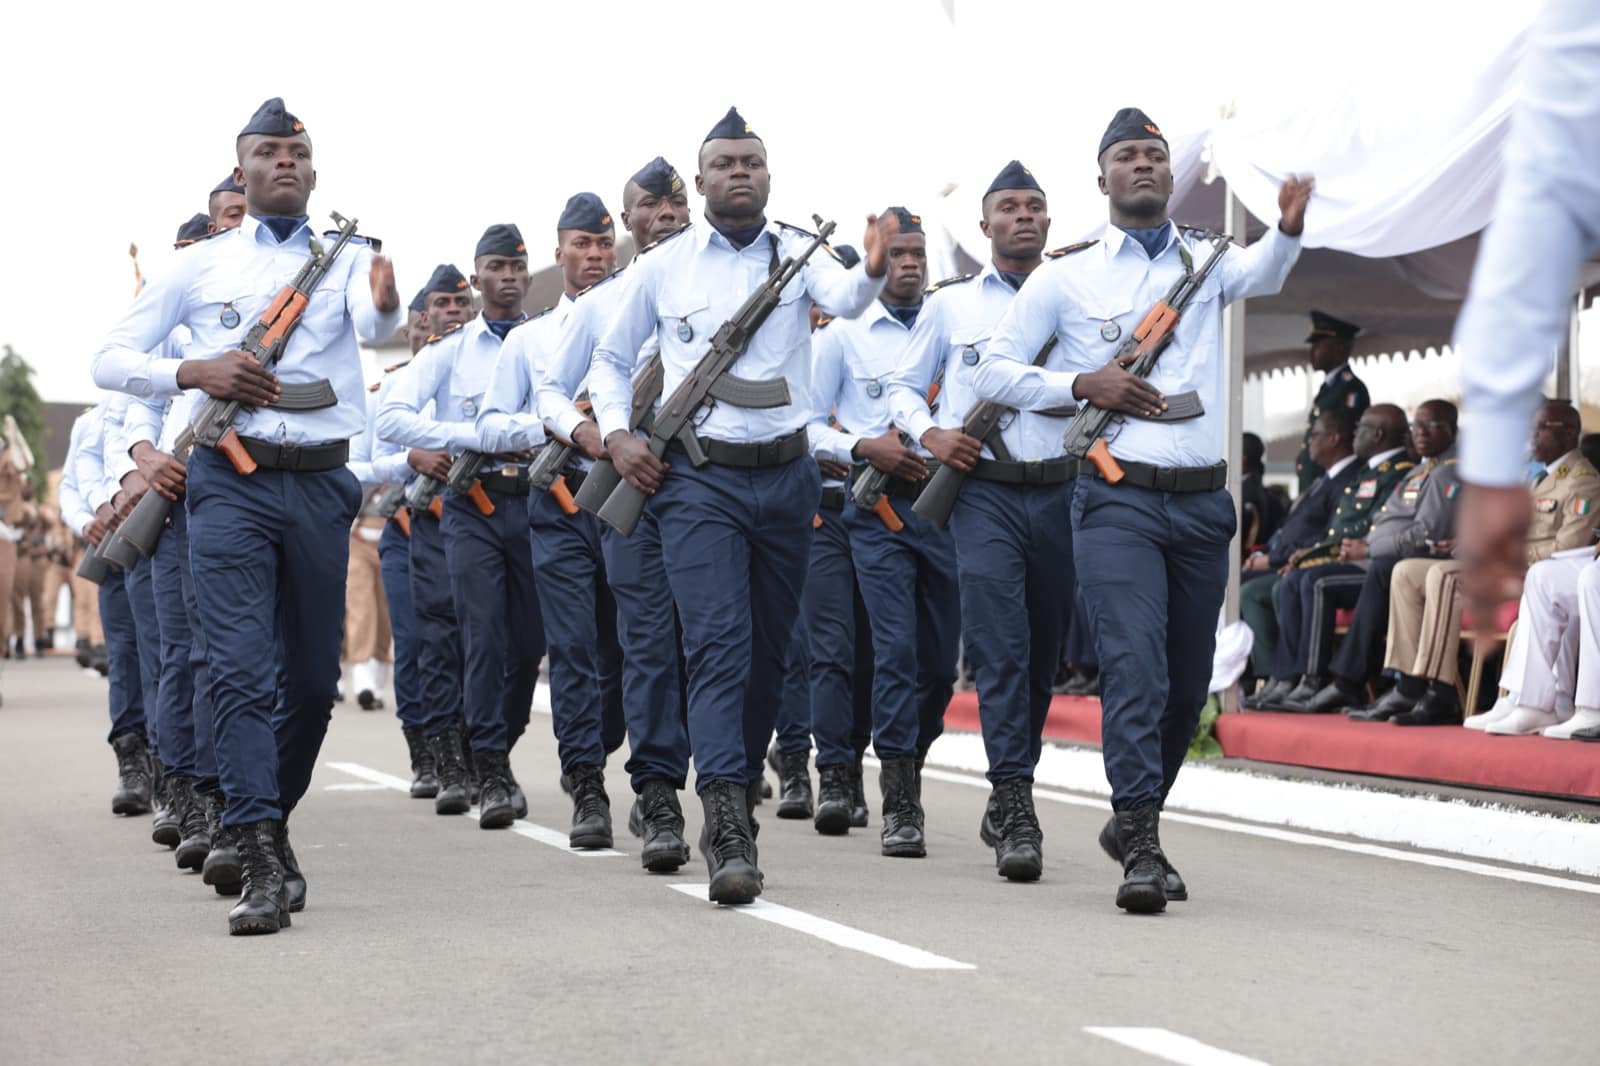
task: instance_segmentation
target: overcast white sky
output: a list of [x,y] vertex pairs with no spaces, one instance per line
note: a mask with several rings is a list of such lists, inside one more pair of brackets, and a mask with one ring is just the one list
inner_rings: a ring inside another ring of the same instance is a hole
[[[264,98],[280,94],[312,134],[319,176],[313,218],[338,209],[384,240],[407,298],[441,259],[466,265],[478,234],[490,222],[516,221],[538,254],[567,195],[590,188],[617,211],[624,179],[658,152],[691,178],[700,139],[732,103],[766,140],[775,181],[771,217],[806,222],[814,211],[839,220],[842,241],[858,242],[863,215],[893,201],[932,214],[935,194],[949,182],[984,183],[1011,156],[1063,160],[1039,175],[1055,206],[1061,186],[1080,191],[1085,210],[1099,210],[1092,197],[1094,144],[1115,108],[1136,103],[1170,131],[1204,124],[1226,102],[1285,109],[1299,96],[1395,94],[1438,74],[1464,10],[1455,2],[1358,0],[1311,10],[1270,0],[1099,5],[1020,0],[683,0],[665,5],[613,0],[478,7],[415,3],[319,3],[279,0],[261,9],[169,0],[158,4],[35,4],[9,13],[0,95],[7,103],[7,160],[0,181],[9,209],[0,264],[0,337],[32,362],[47,400],[92,400],[89,357],[132,296],[128,243],[137,242],[146,275],[160,271],[178,223],[205,207],[205,194],[232,166],[235,133]],[[256,31],[245,20],[265,15],[273,29]]]

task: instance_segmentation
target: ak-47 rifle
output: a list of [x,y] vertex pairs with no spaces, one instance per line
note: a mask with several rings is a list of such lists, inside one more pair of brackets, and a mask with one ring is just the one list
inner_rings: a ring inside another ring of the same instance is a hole
[[529,468],[530,492],[547,492],[554,496],[563,512],[568,515],[578,514],[579,510],[562,472],[577,450],[573,445],[558,439],[553,439],[542,447]]
[[438,518],[442,510],[438,495],[444,486],[469,497],[482,515],[490,516],[496,508],[483,489],[478,477],[489,456],[477,450],[467,449],[456,456],[443,482],[426,475],[420,475],[412,480],[405,493],[405,502],[415,511],[428,510]]
[[[664,367],[658,351],[646,364],[634,381],[630,408],[629,433],[642,428],[649,431],[654,406],[662,391],[664,380]],[[609,459],[602,459],[595,462],[586,475],[583,484],[573,498],[576,506],[592,513],[598,512],[622,479]]]
[[[891,532],[900,532],[905,525],[893,508],[886,495],[886,490],[893,475],[869,465],[857,478],[851,490],[852,502],[857,508],[874,512]],[[940,389],[940,382],[936,381],[929,391],[927,399],[930,408],[935,407]],[[913,448],[915,443],[909,434],[902,431],[898,436],[903,447]]]
[[[709,350],[665,401],[656,416],[647,447],[659,459],[674,442],[684,449],[695,468],[710,462],[694,432],[694,417],[713,399],[744,408],[764,409],[785,406],[791,401],[786,380],[753,381],[736,377],[728,371],[747,349],[753,337],[778,304],[782,292],[836,228],[833,222],[823,223],[819,233],[800,255],[782,260],[733,317],[723,324],[713,336]],[[597,514],[626,537],[635,530],[648,497],[630,482],[619,482]]]
[[[238,347],[269,371],[280,361],[312,295],[356,231],[357,222],[333,212],[331,217],[340,226],[331,247],[325,249],[314,236],[309,239],[310,256],[295,277],[276,295]],[[241,443],[233,424],[241,413],[255,409],[242,401],[208,397],[196,410],[175,443],[174,454],[182,460],[196,444],[214,449],[226,455],[240,476],[253,474],[258,467]],[[151,557],[173,503],[153,491],[147,491],[116,531],[103,542],[101,554],[113,562],[131,567],[139,555]],[[322,379],[310,383],[280,383],[280,396],[272,405],[274,409],[290,411],[322,410],[339,402],[329,381]]]
[[[1157,302],[1119,349],[1115,358],[1120,362],[1126,359],[1125,370],[1141,379],[1149,376],[1161,354],[1171,342],[1183,312],[1230,245],[1229,236],[1205,231],[1195,231],[1212,244],[1210,254],[1197,272],[1194,268],[1192,257],[1180,238],[1177,245],[1185,268],[1184,276],[1177,281],[1164,299]],[[1115,484],[1124,477],[1124,472],[1109,451],[1103,435],[1111,421],[1123,421],[1125,416],[1082,402],[1063,438],[1068,455],[1091,462],[1107,484]],[[1167,398],[1167,409],[1157,420],[1165,422],[1183,421],[1204,414],[1198,395],[1191,392]]]

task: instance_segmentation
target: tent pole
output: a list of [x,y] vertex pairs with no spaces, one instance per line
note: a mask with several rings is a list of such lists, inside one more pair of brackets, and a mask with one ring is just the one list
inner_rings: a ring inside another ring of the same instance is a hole
[[1557,364],[1556,397],[1569,400],[1576,406],[1581,406],[1579,394],[1581,386],[1580,335],[1580,318],[1585,296],[1580,289],[1569,306],[1569,325],[1567,342]]
[[[1222,346],[1224,372],[1227,376],[1225,453],[1227,458],[1228,489],[1238,511],[1241,490],[1243,397],[1246,316],[1244,301],[1228,304],[1223,313]],[[1240,554],[1238,539],[1242,534],[1243,523],[1241,515],[1234,541],[1229,548],[1229,573],[1222,620],[1229,625],[1239,620]],[[1223,187],[1224,213],[1222,228],[1242,244],[1246,241],[1246,211],[1224,180]],[[1237,686],[1223,693],[1223,711],[1237,711]]]

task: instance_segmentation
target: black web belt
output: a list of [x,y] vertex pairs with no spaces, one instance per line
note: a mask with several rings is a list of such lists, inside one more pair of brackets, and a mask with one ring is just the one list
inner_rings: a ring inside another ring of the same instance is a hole
[[[1162,467],[1119,459],[1118,463],[1125,475],[1120,483],[1157,491],[1179,493],[1193,493],[1214,491],[1227,485],[1227,469],[1225,461],[1203,467]],[[1100,478],[1099,471],[1090,464],[1084,463],[1079,476]]]

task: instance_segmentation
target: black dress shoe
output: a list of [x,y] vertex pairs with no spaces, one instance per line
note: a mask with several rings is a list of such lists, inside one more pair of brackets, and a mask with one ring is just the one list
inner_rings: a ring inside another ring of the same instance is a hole
[[1310,713],[1310,703],[1329,682],[1327,676],[1317,675],[1306,675],[1295,687],[1282,697],[1270,703],[1264,703],[1262,709],[1283,711],[1294,713]]
[[1433,726],[1460,725],[1463,719],[1460,705],[1453,695],[1447,697],[1442,695],[1436,690],[1431,690],[1416,705],[1412,710],[1392,718],[1393,724],[1400,726]]
[[1365,701],[1365,693],[1363,689],[1345,679],[1336,677],[1333,681],[1318,692],[1307,705],[1308,713],[1338,713],[1350,707],[1361,706]]
[[1591,742],[1600,742],[1600,726],[1594,726],[1574,731],[1570,736],[1569,739]]
[[1353,708],[1345,713],[1353,720],[1379,722],[1388,721],[1414,710],[1421,698],[1409,696],[1401,692],[1401,686],[1397,685],[1389,690],[1373,706],[1362,708]]
[[1277,699],[1288,694],[1293,687],[1293,683],[1287,680],[1274,678],[1269,678],[1263,687],[1253,694],[1244,698],[1241,702],[1246,709],[1253,710],[1262,710],[1268,701]]
[[[1122,842],[1118,834],[1118,818],[1113,814],[1101,831],[1098,840],[1104,852],[1119,865],[1123,865],[1125,853]],[[1186,883],[1167,859],[1163,851],[1158,850],[1159,858],[1164,870],[1164,890],[1169,901],[1184,901],[1188,899]]]

